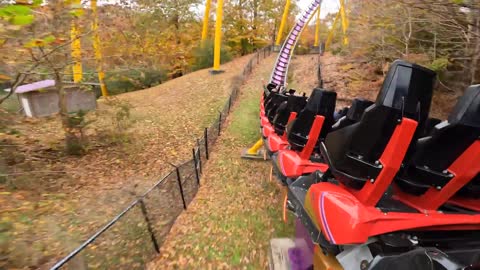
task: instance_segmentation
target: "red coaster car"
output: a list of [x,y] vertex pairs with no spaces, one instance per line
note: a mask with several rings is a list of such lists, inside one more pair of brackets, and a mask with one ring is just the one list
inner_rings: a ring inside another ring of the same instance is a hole
[[[310,159],[315,149],[318,140],[326,135],[333,123],[333,116],[335,109],[336,93],[317,88],[315,88],[309,98],[305,107],[289,125],[286,130],[289,149],[283,148],[272,156],[272,160],[275,171],[282,183],[286,184],[286,180],[289,175],[294,174],[302,175],[302,173],[298,174],[298,166],[291,166],[291,164],[298,164],[309,173],[319,170],[324,171],[329,167],[324,164],[311,161]],[[269,147],[275,146],[275,139],[268,140]]]
[[286,101],[282,102],[276,111],[275,115],[272,120],[272,129],[268,130],[263,128],[264,142],[265,140],[265,147],[269,156],[281,149],[283,149],[288,146],[287,136],[285,131],[287,124],[291,122],[295,119],[297,114],[306,106],[307,102],[307,98],[304,96],[290,95]]
[[[372,110],[368,107],[373,103],[366,100],[357,99],[353,102],[346,115],[339,120],[332,127],[333,117],[333,109],[335,105],[335,98],[328,100],[326,98],[322,105],[322,116],[328,122],[320,126],[314,124],[311,129],[307,140],[298,140],[299,136],[291,133],[288,138],[292,145],[299,145],[300,147],[293,147],[289,150],[280,151],[277,155],[272,158],[274,166],[279,176],[283,183],[287,184],[289,178],[293,180],[300,176],[309,174],[316,170],[325,171],[329,166],[318,162],[314,162],[310,159],[316,145],[318,147],[328,133],[341,134],[338,136],[345,136],[336,130],[349,130],[349,127],[358,125],[360,119],[365,110]],[[392,66],[385,80],[376,102],[377,105],[382,100],[387,100],[384,102],[392,102],[393,96],[388,96],[393,94],[400,95],[404,92],[408,92],[411,95],[418,95],[417,99],[423,103],[427,113],[422,112],[422,116],[427,116],[430,105],[426,100],[431,100],[431,95],[433,87],[435,73],[425,68],[407,63],[402,61],[395,61]],[[378,148],[375,144],[381,145],[386,143],[386,137],[382,134],[378,134],[378,138],[372,140],[370,145],[357,145],[355,147],[361,150],[371,148],[378,153]],[[383,129],[390,129],[396,123],[387,123],[383,126],[379,125],[371,125],[382,118],[370,118],[368,125],[362,124],[368,128]],[[364,136],[370,131],[362,129],[362,136]],[[404,108],[402,109],[416,110],[416,105],[410,105],[414,108]],[[377,114],[382,117],[388,116],[379,111]],[[303,121],[302,124],[309,126],[308,121]],[[406,96],[413,100],[417,96]],[[302,141],[306,141],[304,149],[302,147]],[[401,106],[401,104],[395,104],[396,107]],[[351,162],[348,158],[344,162]],[[376,106],[382,108],[387,106]],[[426,120],[421,124],[424,125]],[[372,132],[372,136],[376,133]]]
[[321,153],[329,167],[326,171],[298,178],[289,187],[289,206],[308,229],[313,240],[326,252],[334,254],[345,269],[416,269],[469,269],[470,265],[480,265],[480,192],[480,85],[470,87],[456,105],[448,120],[438,124],[424,136],[431,101],[433,76],[429,83],[426,76],[417,76],[414,70],[421,67],[397,62],[397,70],[390,70],[386,82],[391,78],[402,78],[410,69],[413,74],[407,84],[385,84],[375,104],[367,109],[359,122],[329,133],[320,146]]

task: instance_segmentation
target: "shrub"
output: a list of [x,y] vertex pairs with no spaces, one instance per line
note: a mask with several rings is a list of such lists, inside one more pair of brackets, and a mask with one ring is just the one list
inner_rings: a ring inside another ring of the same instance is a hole
[[66,119],[65,133],[66,137],[66,152],[71,155],[83,155],[86,151],[86,147],[87,141],[85,135],[85,128],[93,121],[86,121],[86,112],[81,110],[73,113],[69,113]]
[[[196,70],[212,67],[213,66],[214,48],[214,43],[210,40],[206,40],[203,45],[197,47],[193,50],[194,62],[192,69],[195,71]],[[221,47],[221,63],[229,62],[232,58],[230,53],[226,47]]]
[[115,95],[119,94],[143,89],[152,87],[161,83],[166,80],[167,76],[165,71],[160,69],[128,69],[130,70],[108,72],[106,77],[105,82],[110,95]]
[[449,63],[448,59],[444,58],[439,58],[435,60],[429,65],[429,68],[437,72],[441,72],[446,70]]
[[234,54],[244,55],[252,53],[256,50],[265,47],[268,43],[266,40],[258,38],[246,36],[237,36],[237,37],[227,40],[227,44],[233,53],[234,52],[236,53]]
[[305,45],[297,44],[296,49],[295,47],[295,52],[293,52],[297,55],[305,55],[310,53],[310,47]]
[[127,101],[121,100],[114,98],[106,99],[106,103],[111,109],[107,115],[101,116],[108,121],[108,125],[100,130],[98,134],[100,138],[104,143],[111,144],[121,145],[130,141],[130,137],[129,130],[133,123],[131,116],[131,110],[132,106]]

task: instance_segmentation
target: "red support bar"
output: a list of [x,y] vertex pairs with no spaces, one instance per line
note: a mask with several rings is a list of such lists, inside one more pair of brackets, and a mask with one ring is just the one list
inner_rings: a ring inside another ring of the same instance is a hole
[[[297,113],[295,112],[291,112],[288,119],[286,127],[290,123],[297,117]],[[287,141],[287,131],[286,128],[283,134],[282,137],[283,140]]]
[[299,155],[301,159],[306,160],[310,159],[310,157],[317,142],[325,119],[325,117],[320,115],[317,115],[310,130],[308,137],[307,142],[303,149]]
[[407,118],[403,118],[401,123],[396,127],[379,161],[383,167],[377,178],[378,179],[372,179],[364,185],[362,189],[358,191],[352,191],[357,198],[361,202],[366,206],[375,206],[378,202],[391,183],[399,169],[409,146],[415,132],[418,123],[415,121]]

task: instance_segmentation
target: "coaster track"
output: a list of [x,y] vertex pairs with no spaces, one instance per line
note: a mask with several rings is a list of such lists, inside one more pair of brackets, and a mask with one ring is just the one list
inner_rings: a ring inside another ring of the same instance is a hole
[[323,0],[314,0],[303,13],[294,26],[288,35],[280,50],[276,61],[274,67],[270,80],[270,82],[276,84],[280,86],[285,86],[288,68],[294,49],[303,30],[308,23],[309,19],[321,4]]

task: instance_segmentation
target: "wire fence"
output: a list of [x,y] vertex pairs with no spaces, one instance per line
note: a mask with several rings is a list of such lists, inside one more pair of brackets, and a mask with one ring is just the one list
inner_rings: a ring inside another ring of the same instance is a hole
[[204,164],[209,158],[210,151],[217,140],[225,123],[226,118],[239,94],[240,86],[260,61],[271,55],[271,47],[269,46],[256,52],[245,66],[241,74],[232,83],[231,91],[227,101],[219,113],[218,117],[203,133],[196,141],[196,146],[192,149],[192,153],[188,160],[178,165],[172,165],[172,170],[164,176],[149,189],[135,200],[126,208],[84,242],[65,257],[53,265],[51,269],[144,269],[144,265],[160,253],[160,249],[176,219],[188,206],[194,198],[200,186],[200,180]]

